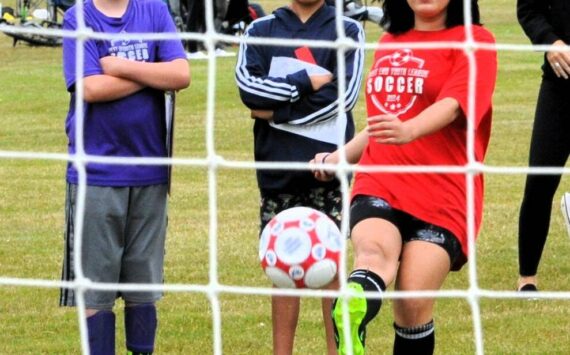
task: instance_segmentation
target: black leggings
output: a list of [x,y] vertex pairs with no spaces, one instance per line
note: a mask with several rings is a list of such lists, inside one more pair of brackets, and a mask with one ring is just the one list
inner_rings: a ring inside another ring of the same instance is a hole
[[[530,147],[529,162],[529,167],[564,167],[570,151],[570,80],[555,80],[543,79],[540,89],[537,103]],[[560,182],[562,175],[535,175],[529,174],[526,179],[526,184],[519,217],[519,272],[521,276],[531,276],[536,275],[538,267],[549,230],[553,197]]]

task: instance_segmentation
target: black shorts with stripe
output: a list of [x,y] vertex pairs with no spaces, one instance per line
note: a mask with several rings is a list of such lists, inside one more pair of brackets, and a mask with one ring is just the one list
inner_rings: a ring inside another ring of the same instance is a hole
[[352,200],[350,212],[350,230],[352,230],[356,224],[363,220],[370,218],[380,218],[388,221],[395,225],[400,232],[403,243],[416,240],[424,241],[436,244],[442,247],[449,254],[451,265],[451,270],[454,271],[460,270],[462,266],[466,263],[467,259],[462,251],[460,242],[455,235],[446,229],[423,221],[403,211],[394,208],[387,202],[381,198],[364,195],[357,195]]

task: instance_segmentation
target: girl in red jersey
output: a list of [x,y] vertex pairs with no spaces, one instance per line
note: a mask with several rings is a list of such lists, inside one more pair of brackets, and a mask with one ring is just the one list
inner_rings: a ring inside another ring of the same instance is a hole
[[[496,51],[478,49],[471,64],[463,49],[388,49],[384,47],[376,51],[373,64],[366,82],[367,128],[346,145],[347,161],[364,166],[447,166],[462,167],[468,164],[467,129],[469,119],[476,130],[473,157],[476,162],[483,162],[490,137],[492,102],[497,70]],[[381,299],[365,298],[365,291],[382,292],[393,282],[397,291],[439,290],[449,272],[458,270],[467,262],[467,195],[465,174],[452,173],[381,173],[357,172],[355,176],[350,213],[351,238],[354,251],[354,269],[348,279],[348,286],[356,296],[348,300],[353,354],[364,354],[366,324],[380,311]],[[469,31],[475,42],[494,44],[494,36],[480,25],[477,1],[471,1],[472,27],[464,26],[463,0],[385,0],[382,24],[386,30],[379,42],[384,45],[417,42],[465,42]],[[435,342],[433,312],[434,299],[394,299],[395,354],[432,354]],[[332,315],[337,334],[337,344],[341,355],[347,351],[343,336],[342,302],[335,302]],[[475,229],[479,230],[482,213],[483,191],[483,175],[474,177]],[[467,118],[470,63],[475,71],[474,115]],[[321,163],[338,163],[340,153],[336,152],[316,154],[314,161]],[[333,174],[319,169],[315,173],[316,179],[333,179]]]

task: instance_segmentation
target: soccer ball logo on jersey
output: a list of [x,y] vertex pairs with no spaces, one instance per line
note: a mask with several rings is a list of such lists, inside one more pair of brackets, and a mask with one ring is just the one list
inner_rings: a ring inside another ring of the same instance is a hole
[[379,58],[374,64],[368,76],[366,87],[366,91],[370,98],[373,105],[383,113],[388,114],[400,115],[408,111],[414,104],[418,96],[423,93],[425,80],[429,74],[428,70],[423,69],[425,60],[415,57],[411,49],[406,49],[402,50],[398,50],[389,55]]
[[[149,52],[148,43],[141,40],[118,39],[111,41],[111,46],[109,49],[109,55],[115,56],[131,60],[138,61],[149,61]],[[121,31],[122,34],[126,33],[126,31]]]

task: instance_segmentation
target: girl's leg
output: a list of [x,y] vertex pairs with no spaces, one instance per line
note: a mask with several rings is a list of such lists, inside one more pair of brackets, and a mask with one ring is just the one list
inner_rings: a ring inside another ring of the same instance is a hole
[[[353,355],[364,354],[366,331],[366,326],[379,312],[382,300],[378,297],[370,298],[365,296],[364,292],[373,292],[378,296],[385,290],[387,285],[393,281],[395,277],[402,243],[399,231],[392,223],[380,218],[367,218],[357,223],[352,229],[351,236],[355,256],[354,269],[348,278],[347,287],[356,295],[351,297],[347,301],[350,328],[349,332],[351,340]],[[333,323],[335,330],[335,334],[340,354],[346,354],[348,345],[345,341],[343,314],[343,302],[338,298],[333,305]]]
[[[405,244],[403,248],[402,255],[395,286],[397,291],[439,290],[450,270],[450,257],[446,250],[439,245],[424,241],[413,240]],[[395,299],[393,304],[395,321],[394,325],[396,333],[394,347],[394,354],[433,354],[435,340],[433,318],[433,311],[434,299],[427,298],[425,299]]]

